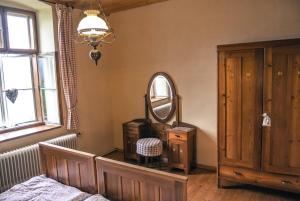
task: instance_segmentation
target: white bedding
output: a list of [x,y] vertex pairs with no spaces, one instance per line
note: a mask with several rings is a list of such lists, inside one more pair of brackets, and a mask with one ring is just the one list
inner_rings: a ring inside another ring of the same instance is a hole
[[95,194],[97,195],[94,195],[85,200],[86,201],[109,201],[109,200],[105,198],[101,195],[99,194]]
[[64,185],[52,179],[46,177],[42,175],[43,176],[38,176],[31,179],[23,183],[16,185],[10,189],[0,195],[0,201],[81,201],[85,200],[90,197],[91,198],[96,198],[89,201],[108,201],[100,195],[95,197],[89,194],[81,191],[76,188]]

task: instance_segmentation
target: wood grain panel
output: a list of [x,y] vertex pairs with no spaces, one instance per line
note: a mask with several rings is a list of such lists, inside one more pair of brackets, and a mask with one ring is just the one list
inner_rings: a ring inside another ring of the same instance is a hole
[[57,165],[57,177],[58,181],[67,185],[69,185],[70,181],[69,183],[68,174],[68,169],[67,160],[60,158],[59,157],[56,161]]
[[81,185],[80,176],[79,163],[75,161],[68,160],[67,162],[68,168],[69,181],[69,185],[74,187],[79,188]]
[[98,186],[99,192],[109,199],[119,201],[128,200],[157,201],[186,201],[186,197],[187,177],[181,176],[147,168],[113,160],[101,157],[97,157],[96,160]]
[[269,101],[265,103],[265,108],[267,108],[272,118],[272,124],[271,128],[265,130],[264,145],[264,170],[270,172],[287,174],[300,175],[300,160],[299,156],[300,146],[300,136],[299,131],[300,127],[299,123],[300,119],[300,46],[289,46],[283,47],[269,48],[267,54],[268,56],[269,68],[272,73],[269,73],[265,79],[272,80],[272,87],[269,89],[267,94]]
[[260,169],[261,131],[260,123],[262,111],[262,77],[257,75],[262,74],[263,66],[263,49],[258,49],[256,50],[249,50],[233,51],[219,54],[219,114],[218,112],[219,120],[219,161],[223,164],[245,167],[256,169]]
[[46,166],[48,167],[46,171],[46,175],[48,175],[48,177],[53,179],[57,180],[58,176],[57,178],[57,172],[56,159],[52,156],[46,156]]
[[[106,14],[117,12],[124,10],[130,9],[143,6],[150,5],[150,4],[162,2],[168,0],[101,0],[101,3],[104,9]],[[85,9],[92,9],[99,4],[97,0],[38,0],[40,1],[52,4],[58,3],[65,4],[72,7],[84,10]]]
[[232,57],[226,59],[226,88],[226,94],[227,98],[226,103],[226,122],[227,120],[226,129],[226,158],[235,160],[233,159],[239,160],[240,158],[241,146],[240,142],[241,138],[241,91],[242,82],[241,78],[242,58],[240,57]]
[[294,192],[300,192],[300,178],[298,177],[287,176],[281,175],[277,175],[266,173],[254,171],[247,169],[224,166],[220,166],[220,176],[225,178],[230,181],[230,180],[253,184],[254,183],[257,185],[276,188],[276,189],[293,191]]
[[300,151],[300,123],[299,125],[300,117],[300,54],[295,54],[297,55],[289,56],[289,59],[288,64],[291,65],[292,70],[291,75],[292,73],[291,86],[291,110],[290,133],[288,146],[290,147],[289,154],[290,152],[289,161],[289,166],[295,168],[299,168],[300,166],[300,159],[299,155]]
[[94,194],[97,192],[96,180],[95,161],[95,155],[66,148],[46,143],[39,143],[40,150],[41,156],[41,160],[43,171],[46,175],[48,177],[55,179],[60,182],[64,184],[76,187],[81,190],[89,193]]

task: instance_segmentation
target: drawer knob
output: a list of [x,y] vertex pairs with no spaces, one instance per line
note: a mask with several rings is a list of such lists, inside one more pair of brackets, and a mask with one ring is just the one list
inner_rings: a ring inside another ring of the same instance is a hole
[[180,135],[174,135],[178,138],[180,138]]
[[234,170],[234,175],[238,176],[242,176],[242,173],[235,171]]
[[183,151],[184,150],[180,149],[180,153],[183,153]]
[[291,182],[286,180],[282,180],[281,182],[283,185],[290,184],[291,184]]

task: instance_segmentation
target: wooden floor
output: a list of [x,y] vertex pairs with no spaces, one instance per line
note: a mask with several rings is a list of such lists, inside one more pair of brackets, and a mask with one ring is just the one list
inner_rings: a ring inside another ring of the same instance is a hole
[[[284,192],[263,188],[250,186],[246,185],[232,188],[220,189],[217,186],[217,179],[216,174],[217,173],[205,170],[197,169],[193,170],[189,176],[188,187],[188,201],[300,201],[300,195]],[[105,156],[106,157],[117,160],[124,161],[123,153],[119,151],[115,151]],[[175,171],[171,173],[184,174],[180,171]],[[161,170],[164,171],[168,171],[167,168],[162,167]],[[133,160],[128,162],[131,163],[136,164]]]

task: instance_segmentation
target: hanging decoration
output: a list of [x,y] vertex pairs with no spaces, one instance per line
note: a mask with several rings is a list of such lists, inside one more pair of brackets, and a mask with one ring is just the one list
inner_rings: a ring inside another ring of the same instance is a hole
[[113,31],[109,23],[105,14],[102,6],[100,0],[97,0],[98,5],[97,6],[98,8],[86,10],[85,9],[84,13],[86,16],[80,21],[77,29],[78,35],[82,43],[86,43],[93,48],[90,52],[89,54],[90,58],[94,61],[97,66],[98,62],[98,61],[101,57],[101,53],[97,48],[103,44],[107,44],[111,43],[115,40],[115,36]]
[[6,90],[5,93],[7,98],[14,104],[18,96],[18,90],[16,89],[8,89],[10,90]]

